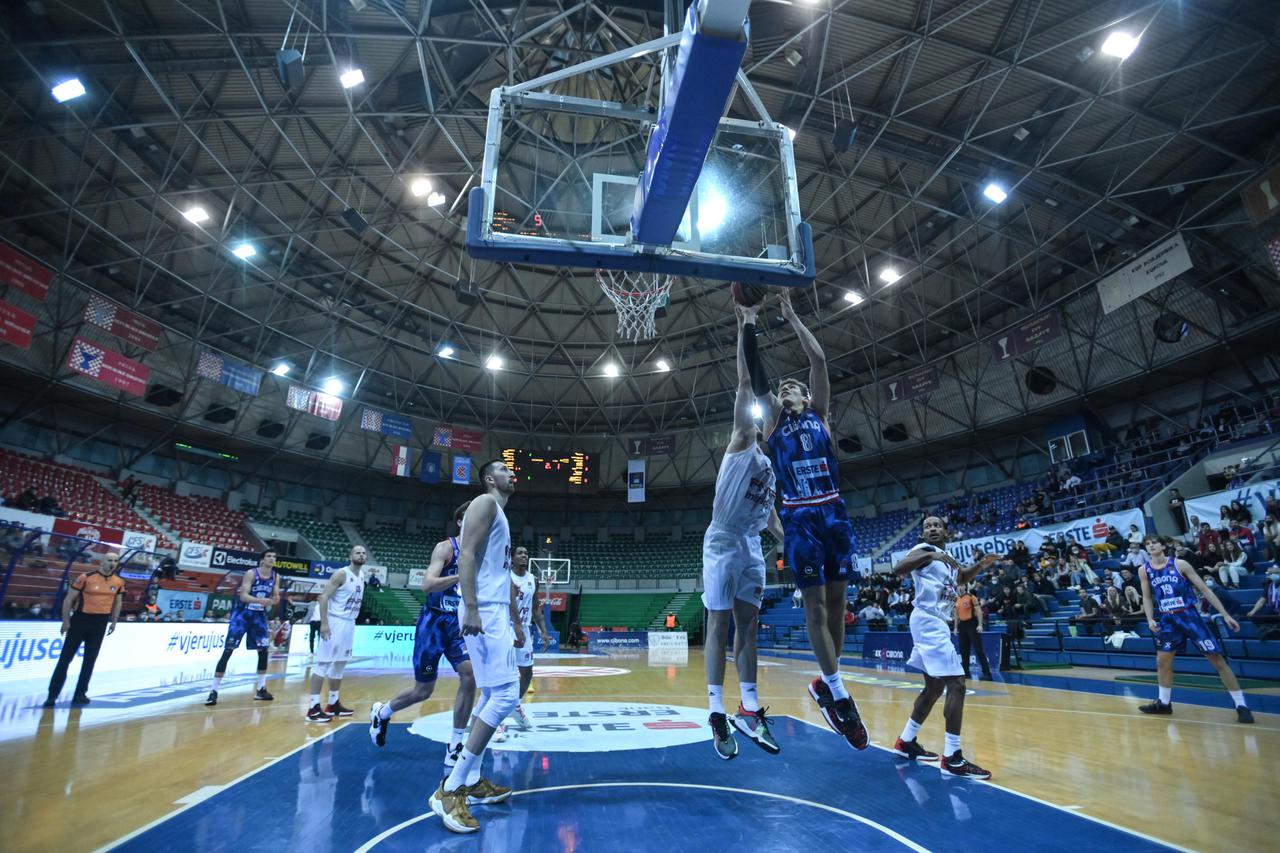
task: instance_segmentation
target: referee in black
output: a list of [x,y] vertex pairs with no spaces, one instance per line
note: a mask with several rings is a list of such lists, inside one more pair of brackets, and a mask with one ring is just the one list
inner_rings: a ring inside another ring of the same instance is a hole
[[64,600],[61,633],[66,636],[49,685],[45,708],[54,707],[66,679],[70,664],[83,643],[84,654],[76,688],[71,701],[72,705],[85,705],[90,702],[87,689],[105,635],[114,631],[122,606],[125,582],[117,573],[120,555],[109,551],[95,570],[79,575],[72,583]]

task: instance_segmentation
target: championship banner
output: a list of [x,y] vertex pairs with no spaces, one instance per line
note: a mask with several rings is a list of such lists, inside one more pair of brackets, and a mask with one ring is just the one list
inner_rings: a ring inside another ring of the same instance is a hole
[[1025,355],[1044,345],[1060,338],[1064,332],[1060,314],[1055,310],[1015,326],[1008,333],[992,341],[992,351],[997,360],[1007,360]]
[[311,577],[312,561],[302,558],[277,556],[274,568],[274,570],[284,575],[303,577]]
[[645,502],[646,459],[628,459],[627,491],[628,503]]
[[106,350],[81,337],[77,336],[74,340],[68,358],[67,366],[80,373],[91,377],[102,383],[138,396],[145,394],[150,368],[114,352]]
[[1235,489],[1217,492],[1186,500],[1185,507],[1188,519],[1194,516],[1216,528],[1219,518],[1221,505],[1230,505],[1232,501],[1240,501],[1243,506],[1250,510],[1255,521],[1266,518],[1266,501],[1280,496],[1280,479],[1276,479],[1252,484]]
[[43,301],[48,293],[53,276],[53,271],[22,253],[6,245],[0,244],[0,283],[9,284],[38,301]]
[[442,455],[434,452],[424,452],[420,469],[420,479],[423,483],[432,484],[439,484],[441,476]]
[[[1008,555],[1015,542],[1022,541],[1031,552],[1037,551],[1045,539],[1054,538],[1061,532],[1068,541],[1078,543],[1088,547],[1106,540],[1109,526],[1113,526],[1123,534],[1127,534],[1130,524],[1137,525],[1140,530],[1144,529],[1144,518],[1141,509],[1130,509],[1056,524],[948,543],[945,547],[947,552],[963,564],[973,563],[987,553],[993,553],[1003,557]],[[908,554],[911,547],[919,543],[912,543],[909,548],[892,552],[892,561],[896,563]]]
[[449,425],[439,425],[433,429],[432,445],[436,446],[469,453],[478,452],[482,449],[484,436],[483,432],[453,427]]
[[119,547],[124,539],[124,531],[116,529],[60,517],[54,519],[51,532],[55,535],[81,538]]
[[1184,239],[1180,233],[1176,233],[1124,267],[1097,282],[1096,287],[1104,313],[1109,314],[1193,267]]
[[452,456],[452,481],[454,484],[467,485],[471,483],[471,473],[472,461],[469,456]]
[[103,297],[96,294],[91,294],[86,305],[84,320],[107,331],[116,337],[152,352],[156,350],[162,330],[158,324]]
[[386,413],[376,409],[365,407],[362,412],[360,427],[364,430],[407,440],[412,439],[413,435],[411,422],[409,418],[398,414]]
[[332,421],[340,420],[342,406],[342,398],[297,386],[290,386],[287,393],[286,405],[290,408],[301,411]]
[[159,610],[162,614],[172,614],[184,621],[199,621],[204,619],[208,597],[208,593],[197,593],[185,590],[176,590],[162,589],[157,592],[156,603]]
[[627,440],[628,453],[632,456],[643,457],[665,455],[672,455],[675,450],[676,438],[675,434],[662,434],[652,436],[631,438]]
[[394,476],[401,477],[409,477],[411,472],[412,462],[412,448],[406,446],[394,445],[391,448],[392,455],[391,472]]
[[940,380],[937,368],[932,365],[903,375],[895,379],[887,381],[881,383],[885,403],[890,403],[908,400],[921,395],[937,391],[940,386]]
[[196,371],[199,376],[218,382],[234,390],[253,395],[258,395],[263,372],[255,368],[210,350],[202,349],[198,358]]
[[36,316],[16,307],[5,301],[0,300],[0,343],[4,343],[23,349],[29,349],[38,318]]

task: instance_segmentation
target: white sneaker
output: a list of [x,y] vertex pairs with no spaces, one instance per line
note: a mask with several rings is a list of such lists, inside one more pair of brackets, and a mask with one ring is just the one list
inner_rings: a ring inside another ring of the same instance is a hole
[[371,707],[369,733],[372,742],[377,746],[381,747],[385,745],[389,721],[381,718],[380,713],[387,703],[377,702]]
[[524,730],[531,730],[532,726],[528,716],[524,709],[523,704],[517,704],[514,714],[520,728]]
[[506,727],[505,723],[500,725],[499,725],[491,739],[494,743],[502,743],[507,740]]

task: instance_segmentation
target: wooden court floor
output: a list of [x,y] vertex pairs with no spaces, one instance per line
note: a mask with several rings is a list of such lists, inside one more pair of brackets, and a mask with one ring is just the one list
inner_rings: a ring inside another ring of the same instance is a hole
[[[1280,715],[1258,712],[1255,726],[1238,725],[1224,693],[1194,691],[1216,702],[1209,707],[1179,701],[1190,689],[1176,692],[1174,718],[1147,718],[1135,710],[1151,688],[1132,684],[1133,697],[997,682],[970,683],[964,730],[965,754],[994,772],[994,784],[1179,847],[1208,851],[1273,849],[1279,833]],[[0,713],[0,765],[8,795],[0,799],[0,847],[9,851],[89,851],[98,849],[178,809],[210,786],[224,786],[319,738],[335,726],[305,723],[306,661],[296,660],[273,663],[273,704],[253,702],[248,684],[223,689],[217,709],[203,708],[204,681],[191,677],[184,695],[160,694],[129,708],[38,709],[39,695],[6,697]],[[694,649],[686,663],[653,664],[644,657],[567,657],[541,661],[531,703],[589,701],[664,703],[700,707],[706,704],[702,654]],[[848,666],[841,668],[877,745],[891,746],[902,727],[921,679],[918,675]],[[822,722],[804,688],[817,669],[811,660],[764,656],[759,677],[761,698],[774,714]],[[388,698],[408,684],[410,675],[366,660],[348,669],[341,698],[358,713],[347,725],[364,727],[371,702]],[[451,708],[456,680],[441,679],[437,697],[396,717],[400,723]],[[942,747],[941,704],[920,735],[925,747]],[[824,760],[857,765],[884,755],[839,749]],[[987,827],[974,836],[973,849],[998,847],[998,827]],[[565,677],[566,668],[597,670],[589,677]],[[729,664],[726,697],[735,692],[736,674]],[[112,688],[94,683],[99,695]]]

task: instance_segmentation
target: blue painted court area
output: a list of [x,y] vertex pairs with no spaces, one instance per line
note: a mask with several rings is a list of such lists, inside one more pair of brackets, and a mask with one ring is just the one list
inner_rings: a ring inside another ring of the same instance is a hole
[[1006,850],[1069,851],[1164,851],[1170,847],[987,784],[942,777],[936,766],[910,764],[879,748],[856,754],[831,732],[784,716],[774,722],[784,753],[771,757],[742,739],[740,756],[729,763],[716,758],[709,741],[666,747],[603,752],[502,751],[485,757],[485,775],[518,791],[508,803],[473,809],[483,826],[477,837],[450,835],[426,806],[443,754],[443,746],[394,724],[386,748],[374,748],[362,723],[349,724],[142,831],[112,849],[127,851],[163,850],[179,839],[186,850],[431,851],[490,851],[703,850],[712,838],[717,848],[781,851],[860,850],[968,851],[987,842]]

